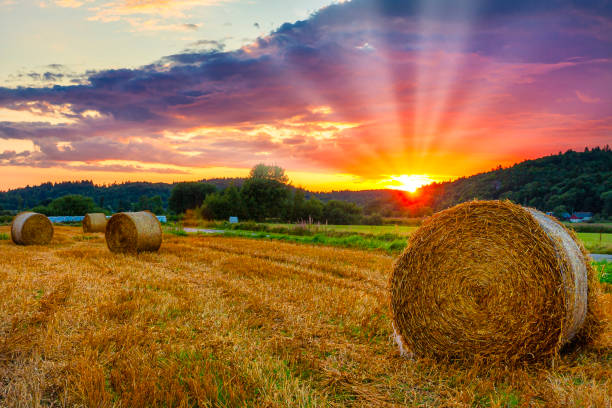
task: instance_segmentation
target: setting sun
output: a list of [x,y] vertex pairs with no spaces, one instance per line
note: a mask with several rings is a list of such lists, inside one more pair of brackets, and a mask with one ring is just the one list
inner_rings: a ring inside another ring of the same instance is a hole
[[399,176],[391,176],[391,180],[393,181],[393,184],[386,186],[387,188],[405,191],[414,193],[418,188],[431,183],[435,181],[427,175],[401,175]]

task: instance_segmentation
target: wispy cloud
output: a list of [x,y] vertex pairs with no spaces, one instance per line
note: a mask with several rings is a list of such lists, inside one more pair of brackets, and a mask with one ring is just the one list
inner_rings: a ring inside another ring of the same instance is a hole
[[201,40],[191,43],[189,47],[193,47],[197,49],[209,49],[223,51],[226,46],[225,41],[232,38],[228,36],[226,39],[220,40]]
[[112,21],[116,21],[127,16],[142,15],[158,16],[163,18],[178,17],[188,17],[187,11],[197,7],[202,7],[221,4],[229,0],[119,0],[107,2],[99,6],[91,8],[96,14],[90,19],[103,21],[107,22]]
[[597,97],[591,97],[579,91],[576,91],[576,95],[578,99],[582,102],[587,103],[598,103],[602,101],[602,99]]
[[10,83],[16,83],[22,86],[35,86],[60,84],[64,85],[71,84],[80,84],[87,80],[87,73],[78,73],[63,64],[49,64],[47,65],[34,68],[36,70],[20,71],[8,75],[7,82]]
[[[190,21],[190,10],[225,3],[232,0],[131,0],[99,1],[94,3],[95,0],[41,0],[40,7],[46,7],[50,4],[66,8],[78,8],[86,5],[92,14],[88,19],[92,21],[111,22],[123,20],[127,22],[134,31],[182,31],[197,30],[201,25]],[[1,0],[3,5],[14,4],[14,0]]]
[[61,7],[72,8],[77,8],[83,5],[88,2],[92,2],[94,0],[54,0],[55,4]]
[[142,17],[125,17],[124,20],[129,23],[133,31],[143,32],[152,31],[197,31],[199,27],[199,24],[189,23],[169,23],[163,19]]

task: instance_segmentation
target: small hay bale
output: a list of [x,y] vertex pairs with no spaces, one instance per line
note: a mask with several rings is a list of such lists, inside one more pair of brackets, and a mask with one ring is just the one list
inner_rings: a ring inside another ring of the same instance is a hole
[[101,213],[90,213],[86,214],[82,222],[83,231],[84,233],[105,232],[107,223],[107,219],[105,214]]
[[115,214],[108,221],[105,234],[107,245],[111,252],[124,253],[136,253],[146,251],[156,251],[160,248],[162,241],[162,235],[161,224],[153,213],[146,211],[140,212],[127,212]]
[[586,325],[589,287],[593,273],[582,247],[568,230],[555,220],[536,210],[501,201],[475,201],[458,205],[433,215],[410,237],[407,248],[395,264],[390,283],[394,331],[401,350],[408,350],[417,355],[445,360],[473,361],[478,360],[508,363],[544,361],[557,355],[562,346],[573,340]]
[[13,220],[11,226],[11,238],[14,243],[20,245],[46,245],[52,240],[54,230],[51,222],[45,215],[32,212],[21,212]]

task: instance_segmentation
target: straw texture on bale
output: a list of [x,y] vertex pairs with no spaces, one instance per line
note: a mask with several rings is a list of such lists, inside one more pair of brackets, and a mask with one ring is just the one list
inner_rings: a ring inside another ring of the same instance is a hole
[[49,243],[53,236],[53,226],[50,220],[44,215],[32,212],[22,212],[15,217],[11,225],[11,238],[14,243],[20,245],[44,245]]
[[107,219],[105,214],[101,213],[90,213],[85,215],[82,224],[83,228],[83,232],[87,233],[100,232],[105,232],[107,223]]
[[113,252],[126,253],[134,253],[146,251],[156,251],[160,248],[162,241],[162,235],[161,224],[155,215],[147,211],[140,212],[126,212],[113,215],[108,222],[106,228],[105,236],[108,248]]
[[411,236],[406,249],[396,263],[391,278],[391,302],[396,340],[402,352],[409,351],[421,356],[463,361],[476,359],[501,361],[506,363],[548,360],[556,355],[562,346],[573,340],[584,326],[587,313],[589,290],[588,285],[592,272],[583,248],[561,224],[537,210],[525,208],[506,201],[475,201],[462,204],[433,215]]

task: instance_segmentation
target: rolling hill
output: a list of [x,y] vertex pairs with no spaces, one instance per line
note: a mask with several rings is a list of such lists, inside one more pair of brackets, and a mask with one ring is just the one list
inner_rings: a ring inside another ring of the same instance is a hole
[[[440,210],[461,202],[474,199],[506,199],[546,211],[588,211],[608,217],[612,215],[612,150],[606,146],[602,148],[586,149],[582,152],[570,151],[532,160],[527,160],[509,167],[497,169],[448,182],[436,183],[421,188],[417,194],[408,194],[393,190],[374,190],[318,192],[305,191],[306,198],[315,197],[323,201],[336,200],[349,201],[365,207],[367,213],[378,213],[389,216],[405,215],[414,216]],[[90,181],[48,183],[0,192],[0,209],[11,210],[27,209],[65,195],[76,194],[91,197],[99,205],[116,210],[127,209],[143,196],[148,197],[160,196],[165,207],[174,184],[168,183],[132,182],[119,184],[97,185]],[[232,184],[239,186],[243,184],[244,178],[218,178],[201,181],[213,184],[220,190]]]

